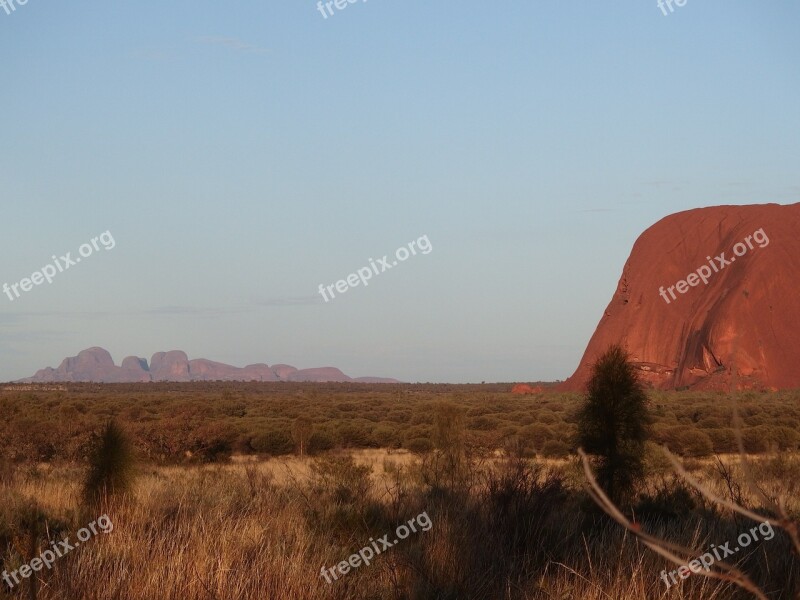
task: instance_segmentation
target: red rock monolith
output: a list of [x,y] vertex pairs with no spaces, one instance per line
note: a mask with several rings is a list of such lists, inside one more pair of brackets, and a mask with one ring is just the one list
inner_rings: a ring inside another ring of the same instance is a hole
[[800,271],[800,205],[768,205],[720,206],[690,210],[668,216],[646,230],[636,241],[613,296],[574,374],[559,387],[563,390],[584,390],[594,360],[612,343],[621,343],[628,349],[644,382],[659,389],[693,388],[726,390],[731,389],[800,388],[800,300],[798,296]]

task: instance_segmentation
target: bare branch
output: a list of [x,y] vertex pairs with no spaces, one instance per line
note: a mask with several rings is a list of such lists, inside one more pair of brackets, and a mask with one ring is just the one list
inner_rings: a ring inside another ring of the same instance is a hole
[[[605,493],[598,485],[591,469],[588,458],[582,449],[578,449],[589,486],[588,491],[597,504],[610,516],[622,526],[640,539],[649,548],[678,566],[682,566],[701,553],[688,548],[676,545],[651,535],[641,530],[640,526],[629,521],[624,515],[609,499]],[[768,600],[767,596],[745,575],[733,566],[718,560],[715,564],[724,569],[727,573],[710,570],[695,572],[699,575],[733,583],[755,595],[760,600]],[[704,489],[697,487],[699,492],[705,494]],[[682,555],[689,558],[681,558],[678,554]]]

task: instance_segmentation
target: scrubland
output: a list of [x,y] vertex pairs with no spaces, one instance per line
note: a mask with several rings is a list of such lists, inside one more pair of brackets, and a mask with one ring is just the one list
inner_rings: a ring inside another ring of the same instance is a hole
[[[66,391],[0,392],[2,459],[0,463],[0,557],[6,570],[17,569],[60,536],[69,536],[106,511],[114,524],[113,532],[93,538],[36,575],[35,597],[27,580],[11,591],[3,583],[0,597],[55,599],[403,599],[733,599],[753,597],[728,583],[692,576],[667,589],[659,573],[675,568],[602,513],[590,499],[572,441],[578,395],[511,396],[505,386],[273,384],[218,384],[115,386],[70,385]],[[799,519],[800,454],[798,448],[800,397],[790,393],[725,395],[651,392],[652,434],[647,456],[647,477],[631,507],[639,527],[701,553],[732,540],[757,525],[714,504],[676,477],[657,447],[662,442],[679,455],[687,469],[718,494],[767,515],[763,498],[787,497],[790,516]],[[129,435],[138,456],[135,482],[129,495],[92,509],[80,501],[90,435],[113,417]],[[772,540],[760,540],[730,558],[773,599],[795,599],[800,591],[800,563],[785,532],[777,529]],[[425,510],[433,527],[416,533],[330,584],[319,575],[322,566],[333,566]],[[461,414],[457,442],[444,447],[435,430],[436,413],[444,403]],[[732,407],[738,405],[753,484],[749,486],[737,448]]]

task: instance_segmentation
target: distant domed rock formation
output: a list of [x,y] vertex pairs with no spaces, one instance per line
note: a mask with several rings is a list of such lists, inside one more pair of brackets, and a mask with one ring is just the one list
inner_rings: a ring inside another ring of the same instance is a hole
[[57,369],[47,368],[40,370],[32,377],[19,381],[23,383],[77,382],[115,383],[131,383],[155,381],[183,382],[198,381],[276,381],[323,382],[399,383],[394,379],[367,377],[352,379],[337,368],[329,367],[299,370],[292,366],[280,364],[272,367],[262,363],[241,368],[204,359],[189,360],[184,351],[157,352],[152,356],[149,366],[146,359],[133,356],[126,357],[120,366],[115,365],[110,354],[104,348],[94,347],[82,351],[75,357],[65,358]]
[[720,206],[690,210],[666,217],[645,231],[636,241],[613,296],[574,374],[559,387],[563,390],[584,390],[593,362],[611,343],[622,343],[631,354],[643,381],[658,389],[759,389],[800,387],[800,237],[800,205],[770,205]]

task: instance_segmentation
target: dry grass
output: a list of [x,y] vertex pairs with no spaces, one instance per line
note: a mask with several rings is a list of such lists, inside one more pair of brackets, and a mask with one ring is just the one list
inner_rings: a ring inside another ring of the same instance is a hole
[[[371,450],[354,452],[355,462],[373,468],[371,493],[336,504],[326,492],[313,489],[309,459],[287,458],[259,460],[241,456],[225,466],[142,467],[132,502],[115,507],[109,514],[115,526],[113,533],[97,536],[57,562],[52,571],[39,572],[39,599],[105,599],[158,600],[291,598],[296,599],[419,599],[428,598],[640,600],[644,598],[723,599],[746,597],[719,583],[695,577],[667,591],[658,576],[667,563],[585,505],[585,499],[559,475],[549,481],[547,470],[536,471],[529,480],[513,479],[513,470],[499,458],[482,464],[484,478],[470,491],[425,488],[414,475],[421,468],[413,454]],[[12,527],[26,500],[35,500],[52,523],[63,522],[74,541],[75,531],[100,515],[84,515],[78,507],[82,469],[41,465],[18,471],[11,483],[0,488],[2,516]],[[322,565],[332,566],[421,511],[427,511],[434,525],[429,532],[413,534],[395,547],[329,585],[318,575]],[[790,559],[785,539],[779,537],[754,547],[745,564],[770,584],[773,598],[791,598],[800,580],[797,562]],[[741,531],[729,516],[694,513],[668,521],[653,521],[658,532],[701,548],[732,539]],[[723,492],[726,486],[705,463],[695,471]],[[10,549],[24,549],[22,530],[9,537]],[[574,463],[562,460],[555,466],[563,472],[574,470]],[[3,548],[7,566],[17,567],[11,550]],[[782,485],[773,472],[763,485]],[[20,589],[11,597],[26,597]]]

